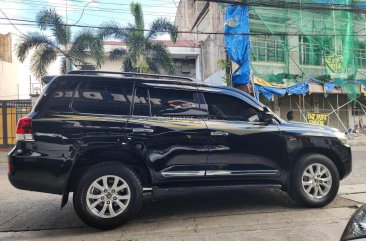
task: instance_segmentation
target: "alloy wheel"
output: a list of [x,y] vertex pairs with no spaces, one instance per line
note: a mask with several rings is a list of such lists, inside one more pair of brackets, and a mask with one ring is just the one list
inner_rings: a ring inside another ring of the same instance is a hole
[[319,163],[315,163],[308,166],[303,173],[302,178],[302,185],[303,189],[308,196],[313,199],[319,199],[323,198],[330,192],[332,185],[332,176],[328,168],[325,166]]
[[87,207],[92,213],[98,217],[105,218],[112,218],[117,216],[121,214],[128,207],[131,197],[130,187],[125,180],[118,176],[112,175],[107,175],[99,178],[94,181],[89,187],[87,191],[86,198]]

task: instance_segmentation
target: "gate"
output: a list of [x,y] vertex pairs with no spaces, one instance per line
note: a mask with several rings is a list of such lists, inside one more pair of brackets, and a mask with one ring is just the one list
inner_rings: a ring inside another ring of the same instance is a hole
[[32,107],[31,100],[7,100],[3,101],[0,101],[0,147],[5,148],[10,147],[16,143],[16,128],[18,120],[23,117],[30,112]]

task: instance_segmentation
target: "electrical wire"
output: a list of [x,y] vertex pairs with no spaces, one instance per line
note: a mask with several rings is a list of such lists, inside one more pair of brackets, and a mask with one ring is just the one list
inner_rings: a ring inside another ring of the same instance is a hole
[[25,34],[16,27],[14,23],[12,23],[12,21],[10,19],[0,7],[0,12],[5,16],[5,20],[6,18],[10,24],[22,35],[20,36],[25,36]]
[[362,4],[344,4],[326,3],[304,2],[284,2],[281,0],[259,1],[255,0],[236,1],[219,0],[197,0],[195,1],[208,2],[223,3],[237,5],[244,5],[256,7],[261,7],[278,8],[285,9],[283,8],[294,9],[301,9],[316,10],[320,11],[321,10],[340,11],[361,12],[366,12],[366,4],[362,8]]
[[[296,33],[280,32],[276,33],[260,32],[238,33],[213,32],[195,31],[177,31],[177,33],[197,34],[212,35],[234,35],[257,36],[308,36],[312,37],[321,36],[325,37],[350,36],[355,36],[353,37],[362,36],[366,36],[366,34],[341,34],[343,33],[337,34],[308,34],[300,33],[294,32]],[[15,25],[24,25],[25,22],[29,25],[36,25],[36,21],[16,18],[0,18],[1,19],[6,19],[9,21],[14,21],[10,24]],[[97,29],[110,29],[112,30],[117,28],[97,26],[92,25],[70,24],[65,24],[65,26],[74,27],[84,28]],[[135,31],[149,32],[151,30],[149,29],[126,28],[120,28],[120,29],[128,31],[130,30]],[[15,23],[16,21],[23,22],[23,24]],[[165,30],[167,31],[159,31],[162,32],[168,33],[171,31]],[[0,25],[5,25],[7,24],[0,23]]]

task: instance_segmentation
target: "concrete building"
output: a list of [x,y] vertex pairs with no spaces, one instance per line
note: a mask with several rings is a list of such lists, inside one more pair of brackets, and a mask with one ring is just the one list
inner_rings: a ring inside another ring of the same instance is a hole
[[[175,43],[171,41],[165,40],[154,40],[161,42],[166,46],[172,57],[176,70],[176,75],[190,77],[195,78],[200,80],[201,78],[200,54],[201,52],[197,42],[193,40],[180,40]],[[108,55],[110,51],[116,48],[127,48],[125,43],[117,41],[104,41],[104,48],[106,56],[103,65],[97,70],[110,71],[122,71],[123,64],[123,59],[111,60]],[[90,59],[87,61],[94,64],[94,60]],[[163,69],[161,71],[162,74],[166,74]]]
[[[351,72],[355,72],[354,79],[364,79],[366,75],[366,47],[364,43],[365,37],[361,37],[352,39],[352,46],[348,49],[343,35],[347,29],[356,33],[364,29],[365,15],[361,14],[348,15],[339,11],[322,11],[300,10],[259,7],[249,7],[249,21],[250,33],[256,34],[250,36],[251,46],[251,67],[253,74],[268,81],[279,79],[284,84],[289,84],[293,81],[300,82],[312,77],[320,78],[325,76],[334,80],[338,78],[347,78]],[[186,0],[181,0],[178,7],[175,22],[179,30],[185,32],[178,35],[178,39],[188,39],[198,41],[201,48],[201,64],[202,79],[206,82],[214,84],[223,84],[225,79],[225,73],[217,62],[226,60],[224,41],[224,35],[214,33],[223,33],[225,24],[224,18],[226,9],[225,5],[220,3]],[[323,84],[311,83],[309,91],[305,97],[299,96],[293,96],[275,97],[268,101],[260,95],[260,100],[271,107],[278,114],[285,119],[289,110],[295,111],[295,121],[306,121],[306,112],[329,114],[328,125],[344,130],[357,124],[360,117],[366,119],[366,97],[360,94],[362,87],[358,84],[354,85],[351,93],[345,88],[336,88],[325,97]],[[353,52],[346,58],[352,58],[354,64],[347,67],[345,73],[330,73],[331,62],[349,50]],[[320,36],[325,33],[339,35],[338,37],[308,37],[316,34]],[[358,94],[357,102],[349,102],[351,94]],[[273,33],[288,33],[288,35],[277,35]],[[212,34],[198,34],[200,32]],[[237,67],[233,63],[233,70]]]

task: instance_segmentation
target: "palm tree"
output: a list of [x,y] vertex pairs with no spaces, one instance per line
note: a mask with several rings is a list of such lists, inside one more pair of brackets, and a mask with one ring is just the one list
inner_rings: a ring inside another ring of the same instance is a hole
[[127,27],[123,28],[115,21],[109,22],[102,24],[98,35],[103,39],[109,37],[113,37],[127,44],[127,50],[122,48],[117,48],[112,50],[109,57],[113,60],[116,60],[125,57],[123,63],[123,70],[127,72],[158,73],[160,67],[165,70],[170,74],[175,74],[175,70],[171,56],[166,47],[161,42],[153,41],[157,36],[167,33],[169,33],[172,41],[175,42],[177,38],[177,27],[165,18],[158,18],[153,21],[148,32],[145,29],[143,14],[141,4],[137,3],[131,2],[130,7],[130,11],[134,18],[134,24],[129,23]]
[[85,66],[83,67],[91,66],[85,60],[88,55],[86,51],[90,51],[90,55],[96,62],[96,66],[100,67],[104,57],[103,41],[89,29],[85,29],[78,32],[73,36],[71,35],[70,26],[65,24],[62,17],[56,13],[55,9],[47,9],[41,11],[37,14],[36,21],[41,30],[50,30],[52,34],[51,38],[47,37],[44,33],[36,32],[27,33],[16,46],[16,54],[19,60],[23,62],[29,54],[32,49],[33,51],[31,58],[31,70],[34,75],[39,78],[45,75],[50,64],[56,60],[59,55],[63,56],[61,69],[62,73],[66,73],[66,71],[70,69],[70,64]]

